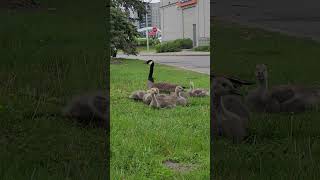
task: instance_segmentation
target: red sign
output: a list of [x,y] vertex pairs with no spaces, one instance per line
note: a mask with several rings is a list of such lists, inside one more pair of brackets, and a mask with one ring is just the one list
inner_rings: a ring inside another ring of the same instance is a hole
[[197,0],[179,0],[177,3],[177,4],[179,7],[183,7],[195,4],[197,3]]
[[147,34],[150,36],[155,36],[156,34],[156,32],[155,31],[151,31]]
[[152,31],[155,32],[157,32],[157,28],[155,27],[153,27]]

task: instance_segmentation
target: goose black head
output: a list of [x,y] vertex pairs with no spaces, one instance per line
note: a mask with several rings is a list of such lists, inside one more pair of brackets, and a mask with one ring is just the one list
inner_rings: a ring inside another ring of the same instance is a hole
[[148,60],[144,63],[147,64],[149,64],[150,65],[154,63],[154,61],[152,60]]
[[220,96],[232,94],[240,95],[240,93],[234,86],[231,81],[226,78],[222,77],[218,77],[214,79],[212,84],[211,87],[213,90],[214,94]]

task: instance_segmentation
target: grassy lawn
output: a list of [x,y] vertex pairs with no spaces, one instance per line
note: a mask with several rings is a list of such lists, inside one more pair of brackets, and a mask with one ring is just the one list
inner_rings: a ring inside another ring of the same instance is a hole
[[[111,80],[111,133],[111,179],[135,179],[139,180],[148,179],[209,179],[209,168],[210,164],[209,155],[210,125],[209,116],[210,107],[209,98],[190,98],[190,107],[177,107],[173,109],[162,109],[160,110],[152,109],[140,102],[135,102],[128,98],[132,91],[146,89],[146,81],[149,68],[143,61],[131,60],[124,60],[122,64],[111,64]],[[164,81],[176,83],[182,83],[187,86],[191,79],[197,87],[209,88],[209,77],[206,75],[157,64],[155,70],[155,81]],[[184,164],[192,164],[193,170],[189,172],[183,173],[176,172],[164,166],[161,162],[169,159],[177,161]]]
[[[319,164],[320,160],[320,112],[314,111],[300,114],[253,114],[250,123],[249,130],[251,142],[239,145],[234,145],[224,139],[216,139],[214,146],[214,159],[215,175],[216,179],[260,179],[316,179],[320,174],[320,168]],[[303,84],[319,84],[319,70],[320,44],[306,39],[299,39],[276,33],[266,32],[261,30],[248,28],[218,21],[214,23],[213,30],[215,37],[215,48],[213,52],[213,71],[219,73],[231,74],[246,79],[254,80],[254,73],[255,65],[259,63],[264,63],[268,65],[269,71],[269,80],[270,86],[280,84],[292,83]]]
[[[150,52],[155,53],[156,52],[155,47],[151,46],[149,46],[149,51],[147,51],[147,47],[145,46],[146,47],[142,46],[138,46],[137,49],[138,53],[149,53],[147,52],[152,53]],[[123,51],[121,50],[119,50],[118,53],[123,53]]]
[[147,47],[142,46],[141,48],[141,46],[137,48],[137,49],[139,53],[144,52],[156,52],[155,47],[153,46],[149,46],[149,51],[147,51]]
[[31,10],[12,12],[1,10],[0,15],[1,24],[0,31],[0,51],[1,55],[0,66],[0,141],[1,145],[0,152],[0,179],[7,180],[18,180],[33,179],[37,180],[50,179],[54,180],[61,179],[106,179],[106,164],[105,133],[103,129],[86,128],[64,118],[52,116],[49,114],[58,114],[61,108],[71,95],[88,90],[107,87],[105,74],[106,68],[104,56],[105,34],[105,24],[104,19],[105,13],[104,4],[99,1],[91,1],[88,7],[88,1],[80,0],[75,7],[74,1],[41,1],[43,6],[58,8],[57,11],[48,13],[44,9],[39,11]]
[[210,46],[199,46],[192,49],[194,51],[206,52],[210,52]]

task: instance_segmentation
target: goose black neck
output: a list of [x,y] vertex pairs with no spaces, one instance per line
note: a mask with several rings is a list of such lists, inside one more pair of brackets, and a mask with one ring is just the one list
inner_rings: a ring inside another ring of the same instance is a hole
[[154,82],[153,76],[154,64],[155,63],[151,63],[149,73],[148,80],[152,82]]

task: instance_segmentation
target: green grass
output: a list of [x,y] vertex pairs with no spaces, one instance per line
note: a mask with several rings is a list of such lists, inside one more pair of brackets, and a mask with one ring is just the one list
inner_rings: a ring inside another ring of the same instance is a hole
[[[244,179],[248,180],[255,179],[317,179],[320,174],[320,168],[319,164],[320,160],[320,120],[319,122],[320,112],[315,111],[298,114],[260,114],[254,113],[251,118],[249,128],[250,142],[236,146],[225,139],[216,139],[214,146],[214,171],[216,179]],[[256,64],[261,63],[267,64],[269,68],[269,72],[270,86],[280,84],[292,83],[303,84],[319,84],[319,70],[320,44],[307,39],[300,39],[277,33],[267,32],[257,29],[253,29],[233,24],[218,21],[214,23],[213,30],[215,37],[213,55],[213,72],[234,75],[246,79],[254,80],[254,69]]]
[[138,47],[137,48],[138,52],[140,53],[144,52],[142,53],[149,52],[156,52],[155,47],[153,46],[149,46],[149,51],[147,51],[147,47],[145,46],[140,46]]
[[[164,109],[158,110],[150,108],[141,102],[135,102],[128,98],[131,92],[146,89],[146,83],[149,67],[141,61],[133,60],[124,60],[122,64],[117,64],[111,65],[111,142],[111,179],[135,179],[139,180],[148,179],[209,179],[209,169],[210,165],[209,154],[210,127],[209,114],[210,111],[209,98],[190,98],[190,107],[183,107],[179,106],[173,109]],[[175,83],[181,83],[188,86],[190,80],[194,81],[196,86],[205,88],[209,88],[209,77],[206,75],[157,64],[155,70],[155,81],[165,81]],[[162,161],[171,159],[188,164],[195,164],[196,169],[187,173],[179,173],[171,170],[162,165]]]
[[200,46],[193,48],[193,51],[197,51],[210,52],[210,46]]
[[107,161],[105,144],[106,140],[105,133],[103,129],[85,128],[63,118],[46,116],[52,113],[57,114],[71,95],[96,88],[106,88],[106,61],[104,57],[105,35],[105,5],[99,1],[90,1],[80,0],[75,6],[74,1],[41,1],[43,6],[57,8],[57,12],[49,12],[32,10],[12,12],[0,11],[1,24],[0,31],[0,52],[1,56],[0,65],[0,140],[1,144],[0,153],[0,179],[6,180],[45,179],[84,179],[105,179],[107,174],[106,165]]

